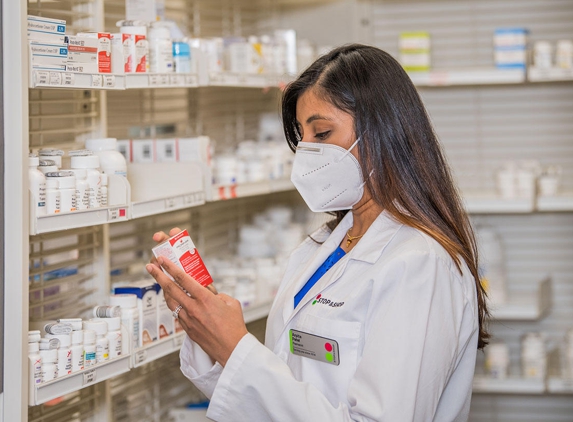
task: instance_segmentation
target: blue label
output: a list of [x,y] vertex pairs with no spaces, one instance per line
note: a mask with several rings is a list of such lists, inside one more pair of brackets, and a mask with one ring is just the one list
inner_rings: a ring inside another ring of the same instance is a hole
[[87,361],[91,360],[95,360],[96,358],[96,354],[95,352],[87,353],[86,351],[85,356],[85,360]]
[[67,55],[68,53],[67,49],[65,48],[60,48],[60,53],[58,54],[63,55]]
[[65,26],[61,25],[58,25],[57,28],[57,32],[64,33],[65,33]]

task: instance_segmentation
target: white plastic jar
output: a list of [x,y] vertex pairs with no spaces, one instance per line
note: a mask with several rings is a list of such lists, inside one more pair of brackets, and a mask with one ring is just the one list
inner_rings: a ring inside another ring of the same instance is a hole
[[106,336],[109,342],[109,359],[117,358],[122,355],[122,344],[121,321],[121,317],[109,317],[100,319],[107,324],[107,332]]
[[522,366],[522,374],[524,378],[545,378],[547,366],[547,359],[545,343],[545,337],[540,333],[527,333],[522,340],[521,360]]
[[[71,212],[76,211],[77,207],[76,190],[76,177],[73,171],[60,171],[47,173],[46,174],[47,183],[50,180],[55,180],[58,185],[58,189],[60,197],[60,212]],[[83,188],[84,196],[86,191],[87,181],[86,181]]]
[[88,368],[96,364],[96,343],[95,345],[96,337],[96,332],[91,329],[83,329],[83,337],[84,359],[84,367]]
[[491,343],[486,349],[486,357],[485,364],[487,375],[492,378],[497,379],[507,379],[509,363],[509,350],[507,344],[503,343]]
[[99,195],[99,190],[101,182],[100,173],[98,169],[100,164],[99,157],[88,150],[70,151],[71,161],[71,166],[72,170],[86,170],[86,180],[88,184],[89,208],[98,208],[100,205],[97,199]]
[[96,349],[96,363],[101,363],[107,361],[109,358],[109,341],[106,336],[107,335],[108,327],[106,322],[99,319],[91,319],[83,322],[83,326],[84,330],[93,330],[96,335],[95,343]]
[[152,22],[148,33],[149,51],[149,70],[153,73],[170,73],[174,71],[174,67],[172,45],[170,30],[164,21],[160,21],[156,22]]
[[505,251],[501,239],[498,234],[492,227],[481,226],[476,229],[476,235],[478,242],[479,253],[480,259],[478,271],[481,282],[485,289],[488,295],[488,301],[496,306],[505,304],[507,300],[507,289],[506,274]]
[[46,215],[46,179],[43,173],[38,170],[39,163],[39,159],[35,154],[30,154],[28,159],[29,167],[29,188],[35,201],[36,215]]
[[35,385],[36,386],[42,383],[42,358],[39,352],[39,342],[32,342],[28,344],[29,373],[30,377],[30,386],[32,390]]
[[83,343],[84,341],[84,331],[80,329],[72,331],[71,338],[72,343],[71,348],[72,356],[71,354],[72,362],[72,373],[79,371],[84,369],[84,356],[85,352]]
[[49,172],[54,172],[59,170],[57,166],[55,161],[50,159],[46,159],[40,158],[39,163],[38,170],[42,172],[44,175]]
[[58,180],[53,178],[46,178],[46,213],[50,215],[60,213],[61,209],[61,193],[60,193]]
[[127,164],[125,158],[117,149],[117,138],[100,138],[98,139],[92,139],[86,140],[85,145],[88,150],[93,151],[93,153],[99,157],[99,168],[101,168],[102,172],[108,174],[113,174],[125,177],[127,176]]
[[552,46],[550,42],[546,41],[538,41],[534,43],[534,65],[536,68],[547,69],[552,67]]
[[46,334],[46,338],[55,338],[60,341],[60,345],[58,349],[57,348],[58,354],[57,366],[58,368],[58,378],[72,373],[72,362],[71,339],[71,334]]
[[36,342],[37,344],[41,339],[41,334],[40,330],[30,330],[32,331],[28,331],[28,343]]
[[40,350],[39,353],[42,359],[42,378],[43,382],[47,382],[56,379],[58,376],[58,370],[56,364],[58,360],[58,349],[49,349],[47,350]]
[[108,203],[108,176],[106,173],[102,173],[101,176],[101,180],[100,193],[99,202],[101,207],[107,207]]
[[122,344],[122,354],[128,354],[139,344],[140,330],[139,312],[137,306],[137,296],[133,294],[116,294],[110,296],[110,305],[120,306],[121,310],[121,324],[127,329],[127,335]]
[[557,42],[556,53],[556,63],[557,67],[564,69],[569,69],[573,68],[573,40],[560,40]]
[[61,169],[62,165],[62,156],[64,155],[64,151],[50,148],[43,148],[38,151],[39,158],[42,160],[43,159],[53,160],[58,168],[59,169]]

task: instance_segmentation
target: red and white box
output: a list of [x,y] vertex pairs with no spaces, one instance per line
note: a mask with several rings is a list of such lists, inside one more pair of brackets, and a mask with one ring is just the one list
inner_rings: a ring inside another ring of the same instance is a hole
[[81,33],[75,36],[68,36],[68,66],[82,66],[85,73],[111,73],[112,66],[111,49],[111,34],[98,32],[91,33]]
[[[184,271],[203,286],[207,286],[213,282],[213,280],[189,235],[186,229],[164,242],[151,250],[156,258],[161,257],[168,259]],[[172,277],[164,271],[170,278]]]

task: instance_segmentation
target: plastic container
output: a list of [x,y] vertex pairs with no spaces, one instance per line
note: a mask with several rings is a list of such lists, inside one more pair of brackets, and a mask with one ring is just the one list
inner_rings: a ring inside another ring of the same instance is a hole
[[46,334],[46,338],[56,338],[60,341],[60,345],[58,349],[57,348],[58,354],[57,366],[58,368],[58,378],[72,373],[72,361],[71,338],[71,334]]
[[558,40],[556,48],[556,63],[557,67],[564,69],[573,69],[573,40]]
[[84,364],[84,368],[88,368],[96,364],[97,359],[96,354],[96,343],[95,345],[96,337],[96,331],[89,329],[84,329],[83,332]]
[[59,184],[58,180],[53,178],[47,178],[46,183],[46,211],[47,215],[60,213],[61,209],[61,194],[59,188],[58,189]]
[[121,321],[121,317],[109,317],[107,318],[101,318],[107,325],[108,330],[106,336],[108,340],[109,344],[109,359],[113,359],[122,355],[122,344]]
[[486,349],[486,358],[485,362],[486,372],[489,377],[496,379],[504,379],[508,377],[509,357],[509,350],[507,344],[503,343],[491,343]]
[[83,343],[84,341],[84,330],[74,330],[71,335],[71,340],[72,344],[70,348],[72,353],[71,357],[72,359],[72,373],[79,371],[84,369],[84,356],[85,352]]
[[28,344],[28,352],[29,368],[30,384],[29,382],[31,397],[33,397],[33,388],[43,382],[42,373],[42,358],[39,352],[39,342],[32,342]]
[[42,381],[47,382],[56,379],[58,376],[58,369],[56,364],[58,360],[58,349],[50,349],[48,350],[40,350],[39,353],[41,357],[42,361]]
[[[54,172],[46,173],[46,181],[55,180],[57,181],[60,198],[60,212],[71,212],[76,211],[77,207],[76,190],[76,177],[73,171],[60,171]],[[84,193],[85,195],[85,188]]]
[[121,317],[121,307],[114,305],[103,305],[101,306],[95,306],[93,309],[93,316],[97,318],[102,318]]
[[85,210],[89,208],[90,201],[89,190],[89,184],[87,180],[87,169],[73,169],[69,171],[73,173],[75,180],[75,185],[76,207],[77,210]]
[[71,161],[71,168],[75,170],[78,169],[86,169],[86,179],[88,183],[89,208],[97,208],[101,206],[98,201],[99,191],[101,180],[100,173],[98,169],[100,165],[99,157],[88,150],[70,151]]
[[148,32],[149,52],[149,70],[153,73],[170,73],[174,71],[173,51],[170,30],[165,24],[164,22],[153,22]]
[[[107,335],[108,327],[106,322],[100,319],[91,319],[83,322],[84,330],[93,330],[96,335],[95,343],[96,349],[96,363],[101,363],[107,361],[109,358],[109,341],[106,336]],[[85,332],[84,335],[85,338]]]
[[120,306],[121,310],[121,323],[126,328],[128,335],[124,341],[122,341],[122,354],[126,355],[130,353],[130,351],[137,347],[140,341],[140,328],[139,311],[137,305],[137,296],[133,294],[118,294],[110,296],[110,305]]
[[125,177],[127,176],[127,166],[125,158],[117,149],[117,138],[101,138],[99,139],[92,139],[86,140],[85,145],[88,150],[93,151],[93,153],[99,157],[99,168],[101,168],[102,172],[108,174],[113,174]]
[[40,330],[32,330],[28,332],[28,343],[36,342],[36,343],[40,341],[41,339],[41,334]]
[[496,231],[489,227],[483,226],[477,228],[476,232],[478,241],[479,253],[480,258],[478,270],[481,282],[485,289],[488,295],[488,300],[495,305],[500,305],[506,303],[507,299],[506,269],[505,266],[505,255],[503,245],[499,236]]
[[522,368],[522,376],[525,378],[532,378],[541,379],[545,378],[547,370],[547,357],[545,343],[545,339],[543,335],[539,333],[528,333],[523,337],[522,342],[521,358]]
[[552,46],[550,42],[544,41],[538,41],[534,43],[534,65],[536,68],[547,69],[552,67]]
[[39,159],[36,155],[30,154],[28,159],[29,167],[29,188],[35,201],[36,215],[41,216],[47,214],[46,205],[46,179],[43,173],[38,170],[39,163]]
[[108,176],[106,173],[102,173],[101,176],[100,196],[99,198],[100,206],[105,208],[108,204]]
[[42,172],[44,175],[48,172],[54,172],[59,170],[57,166],[55,161],[50,159],[40,159],[39,162],[38,170]]
[[172,42],[172,53],[174,65],[174,69],[176,73],[191,73],[192,69],[191,60],[191,53],[189,44],[184,41],[178,40]]
[[64,151],[50,148],[46,148],[44,149],[40,149],[38,152],[39,157],[41,160],[44,159],[53,160],[58,168],[59,169],[61,169],[62,165],[62,156],[64,155]]

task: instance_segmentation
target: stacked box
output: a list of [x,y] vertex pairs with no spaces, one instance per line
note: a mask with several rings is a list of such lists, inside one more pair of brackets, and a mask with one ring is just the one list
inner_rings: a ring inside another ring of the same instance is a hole
[[52,19],[28,15],[27,20],[27,33],[29,41],[38,41],[49,44],[64,44],[66,41],[65,31],[66,33],[66,21],[64,20]]
[[400,34],[399,44],[400,58],[400,62],[406,71],[428,71],[430,68],[430,37],[428,32],[405,32]]
[[95,32],[93,33],[83,33],[73,36],[69,36],[68,59],[67,70],[75,72],[86,73],[111,73],[111,34]]
[[41,70],[60,71],[64,71],[68,55],[67,35],[65,35],[66,27],[66,21],[28,15],[27,20],[27,32],[29,44],[30,56],[30,63],[33,69]]
[[525,69],[527,62],[527,45],[528,31],[524,28],[501,28],[494,31],[494,59],[496,67],[502,69]]

